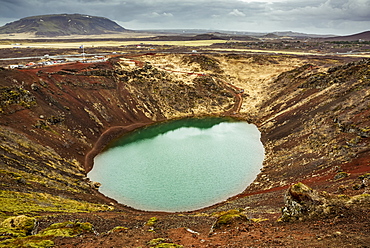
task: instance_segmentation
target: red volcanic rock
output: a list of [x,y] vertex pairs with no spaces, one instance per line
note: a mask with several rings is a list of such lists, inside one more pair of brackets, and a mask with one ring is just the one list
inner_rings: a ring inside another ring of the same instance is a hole
[[[265,60],[262,55],[209,55],[191,59],[184,59],[187,55],[164,55],[177,67],[192,69],[205,68],[205,73],[187,73],[171,72],[147,63],[146,59],[153,61],[156,55],[135,56],[137,67],[125,66],[118,57],[103,63],[75,63],[30,69],[1,70],[0,148],[1,210],[7,215],[16,215],[22,210],[13,208],[21,205],[23,213],[38,215],[39,230],[43,230],[54,223],[63,223],[73,220],[77,223],[87,223],[96,232],[88,232],[75,237],[50,237],[57,247],[149,247],[149,241],[159,238],[187,247],[299,247],[308,245],[317,247],[344,246],[367,246],[370,235],[368,225],[369,216],[368,183],[364,180],[369,172],[370,155],[369,142],[369,105],[370,83],[369,60],[344,58],[352,63],[343,63],[339,57],[302,58],[274,55]],[[189,213],[157,213],[137,211],[121,205],[99,193],[85,176],[92,166],[93,157],[115,138],[140,127],[161,121],[209,114],[232,116],[255,123],[261,131],[261,139],[265,146],[265,165],[254,182],[242,194],[214,206]],[[241,73],[252,73],[256,70],[280,72],[258,81],[264,86],[257,90],[242,80]],[[236,218],[210,233],[212,227],[222,213],[229,213]],[[285,72],[280,63],[298,61],[304,65]],[[277,222],[285,205],[285,219],[298,221],[288,222]],[[144,224],[154,217],[158,220],[149,228]],[[245,112],[249,104],[255,104],[253,113]],[[242,86],[246,93],[242,95],[238,89]],[[58,215],[59,210],[67,213]]]

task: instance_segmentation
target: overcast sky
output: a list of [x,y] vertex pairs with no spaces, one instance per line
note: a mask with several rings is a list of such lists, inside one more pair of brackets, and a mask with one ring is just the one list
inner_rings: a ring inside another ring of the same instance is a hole
[[126,29],[140,30],[147,29],[194,29],[227,30],[260,32],[289,31],[324,34],[348,35],[370,30],[370,0],[126,0],[0,0],[0,26],[27,16],[50,14],[76,13],[106,17],[115,21]]

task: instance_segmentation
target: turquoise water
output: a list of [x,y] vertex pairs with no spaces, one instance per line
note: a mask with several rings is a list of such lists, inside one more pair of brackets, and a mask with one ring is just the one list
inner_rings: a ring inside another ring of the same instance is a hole
[[124,204],[140,210],[176,212],[194,210],[209,206],[222,201],[243,191],[254,179],[260,171],[264,155],[264,149],[260,139],[260,133],[254,125],[243,122],[237,122],[219,118],[211,118],[207,119],[189,119],[166,123],[149,127],[132,133],[123,137],[104,152],[95,157],[94,166],[88,176],[91,180],[101,182],[100,192]]

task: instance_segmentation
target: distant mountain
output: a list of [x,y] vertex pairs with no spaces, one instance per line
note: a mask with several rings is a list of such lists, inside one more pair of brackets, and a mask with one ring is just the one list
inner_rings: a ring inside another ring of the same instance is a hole
[[150,29],[148,30],[141,30],[136,32],[140,32],[151,33],[174,34],[189,35],[204,34],[209,33],[223,35],[230,35],[245,36],[243,35],[252,36],[261,36],[267,34],[267,33],[250,32],[246,31],[240,31],[224,30],[220,30],[200,29]]
[[57,36],[80,35],[95,35],[111,33],[125,32],[128,31],[116,23],[106,18],[79,14],[58,14],[54,15],[47,15],[27,17],[0,27],[0,34],[23,33],[33,33],[37,36],[53,37]]
[[273,33],[269,33],[260,37],[263,38],[273,38],[273,39],[277,38],[281,38],[281,37]]
[[274,34],[280,37],[284,37],[299,38],[321,38],[330,37],[334,35],[328,35],[310,34],[303,33],[288,31],[280,31],[279,32],[275,32],[271,33]]
[[130,38],[130,40],[134,40],[141,41],[139,40],[166,41],[183,41],[202,40],[231,40],[248,41],[259,40],[248,36],[242,36],[230,35],[218,33],[193,34],[182,34],[182,35],[174,33],[167,33],[167,35],[158,36],[152,37],[138,38],[134,39]]
[[358,40],[366,41],[370,41],[370,31],[367,31],[363,32],[351,35],[346,36],[342,36],[332,37],[324,39],[324,40],[329,41],[360,41]]
[[154,33],[173,34],[189,35],[209,33],[228,35],[245,36],[253,37],[258,38],[280,38],[284,37],[297,38],[321,38],[332,37],[333,35],[308,34],[289,31],[277,32],[268,33],[264,32],[255,32],[241,31],[219,30],[196,29],[155,29],[151,30],[140,30],[140,32]]

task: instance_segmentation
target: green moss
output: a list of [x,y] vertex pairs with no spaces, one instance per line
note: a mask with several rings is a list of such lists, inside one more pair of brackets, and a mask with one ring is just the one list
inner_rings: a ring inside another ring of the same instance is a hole
[[152,219],[151,217],[145,225],[148,226],[154,226],[158,220],[157,217],[152,217]]
[[0,221],[2,221],[6,219],[7,218],[11,217],[11,215],[9,215],[6,213],[0,212]]
[[[30,229],[34,230],[36,219],[23,216],[18,216],[19,222],[21,223],[26,222],[20,226],[28,231],[24,231],[18,235],[11,233],[7,233],[7,235],[2,235],[2,239],[6,239],[0,242],[0,247],[33,247],[44,248],[53,247],[54,243],[50,238],[61,237],[74,237],[86,233],[90,233],[94,231],[91,223],[86,222],[84,223],[67,221],[69,222],[58,223],[50,225],[49,227],[41,231],[35,235],[30,235]],[[23,218],[23,222],[19,221]],[[7,221],[7,223],[11,223],[11,221]]]
[[165,242],[169,240],[168,239],[162,238],[155,238],[157,239],[153,239],[147,243],[147,244],[153,248],[181,248],[184,246],[176,244],[172,243],[167,243]]
[[118,227],[115,227],[106,233],[108,233],[108,234],[121,232],[122,231],[128,230],[128,228],[126,227],[120,226],[116,226]]
[[250,220],[254,222],[255,223],[259,223],[264,221],[268,221],[268,219],[262,218],[251,218]]
[[28,217],[24,215],[20,215],[22,216],[11,217],[4,220],[0,225],[0,234],[9,236],[18,237],[23,237],[28,235],[32,232],[35,227],[36,223],[36,219],[31,217]]
[[38,248],[47,248],[52,247],[54,246],[54,242],[50,240],[43,240],[39,242],[29,242],[27,243],[27,247]]
[[218,224],[227,224],[231,222],[234,218],[240,217],[240,212],[237,210],[231,210],[221,215],[218,219]]
[[300,182],[296,184],[295,184],[292,186],[290,191],[293,192],[295,192],[297,194],[309,193],[312,192],[312,189],[306,185]]
[[155,238],[157,239],[153,239],[148,242],[148,245],[153,246],[163,243],[167,241],[167,239],[163,238]]
[[42,233],[42,236],[56,236],[67,237],[71,237],[75,236],[73,234],[73,230],[71,229],[50,229],[52,230],[47,230]]
[[80,234],[88,232],[93,232],[93,226],[91,223],[85,222],[86,223],[75,222],[67,221],[69,222],[57,223],[52,225],[41,232],[37,235],[44,236],[56,236],[69,237],[73,237]]
[[36,105],[36,101],[34,96],[27,90],[23,89],[23,87],[21,86],[13,86],[11,87],[1,87],[0,90],[0,105],[4,110],[4,107],[11,105],[18,105],[22,106],[26,108],[31,108],[31,107]]
[[8,191],[1,191],[0,189],[1,206],[0,210],[4,212],[8,212],[16,214],[33,213],[38,212],[85,212],[104,211],[108,211],[114,208],[106,205],[94,204],[86,202],[73,200],[51,195],[44,193],[27,193]]
[[178,245],[173,243],[163,243],[159,244],[153,247],[156,248],[180,248],[184,247],[182,245]]
[[245,216],[244,211],[243,209],[234,209],[226,211],[225,211],[215,214],[218,218],[214,225],[215,228],[219,227],[223,225],[231,224],[233,221],[237,220],[248,221],[248,218]]
[[7,248],[11,247],[16,248],[21,248],[25,247],[30,248],[47,248],[54,247],[54,242],[44,237],[32,236],[29,237],[12,239],[8,239],[1,242],[0,243],[0,247],[3,248]]

